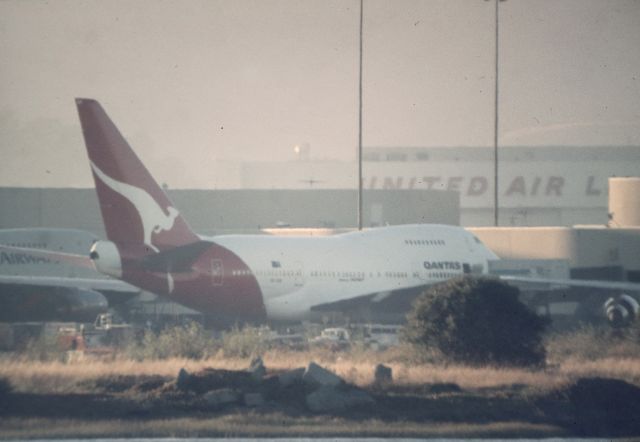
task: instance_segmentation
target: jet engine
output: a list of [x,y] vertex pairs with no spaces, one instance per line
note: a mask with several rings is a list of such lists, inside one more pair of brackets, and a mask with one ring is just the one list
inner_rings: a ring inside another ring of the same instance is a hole
[[120,254],[115,243],[108,241],[96,241],[93,245],[90,251],[90,257],[92,260],[96,269],[100,272],[104,274],[118,278],[122,277],[122,264]]
[[607,320],[612,327],[616,328],[620,328],[628,326],[640,317],[640,305],[632,296],[625,294],[619,296],[609,298],[604,304],[604,310]]

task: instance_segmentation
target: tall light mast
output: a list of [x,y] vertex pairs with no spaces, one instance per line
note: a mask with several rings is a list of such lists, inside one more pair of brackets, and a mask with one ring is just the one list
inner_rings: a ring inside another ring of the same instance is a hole
[[363,91],[362,81],[363,63],[363,0],[360,1],[359,41],[359,107],[358,130],[358,201],[358,210],[357,214],[358,222],[358,230],[362,230],[363,226],[363,186],[362,153],[362,127]]
[[495,0],[495,76],[494,74],[495,82],[494,89],[495,93],[494,98],[494,225],[499,226],[499,189],[498,182],[499,174],[498,170],[499,164],[498,143],[499,121],[499,3],[507,0]]

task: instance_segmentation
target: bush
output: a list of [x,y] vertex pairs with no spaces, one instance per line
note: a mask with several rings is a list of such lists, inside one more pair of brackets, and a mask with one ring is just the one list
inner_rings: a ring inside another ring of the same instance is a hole
[[536,315],[518,300],[519,290],[495,279],[460,278],[431,287],[415,300],[413,309],[408,315],[404,338],[421,352],[437,350],[449,361],[474,365],[491,364],[517,366],[539,366],[544,364],[545,356],[542,334],[547,324],[546,320]]
[[225,357],[239,357],[243,358],[259,356],[270,348],[269,338],[270,336],[269,329],[264,327],[255,327],[247,325],[241,328],[236,325],[230,330],[223,333],[222,340],[222,349]]
[[130,357],[138,360],[151,359],[166,359],[174,357],[178,357],[192,359],[202,359],[214,353],[217,347],[214,340],[203,327],[200,323],[192,322],[188,323],[188,324],[165,329],[157,334],[149,330],[145,332],[141,340],[131,343],[128,347],[126,351]]

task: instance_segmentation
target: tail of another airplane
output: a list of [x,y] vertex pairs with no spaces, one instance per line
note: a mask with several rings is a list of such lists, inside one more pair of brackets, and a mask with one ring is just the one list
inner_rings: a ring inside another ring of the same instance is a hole
[[108,239],[114,243],[139,245],[143,244],[157,252],[192,243],[199,239],[136,155],[97,101],[77,98],[76,102],[103,218]]

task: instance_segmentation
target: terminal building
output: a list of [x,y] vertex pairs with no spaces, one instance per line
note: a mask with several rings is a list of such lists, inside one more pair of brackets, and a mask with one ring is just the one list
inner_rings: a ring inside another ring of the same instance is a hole
[[[606,224],[608,220],[607,205],[607,180],[611,177],[637,176],[640,169],[640,146],[607,146],[585,147],[549,146],[545,147],[504,147],[499,149],[498,192],[499,222],[500,226],[569,226],[579,224]],[[446,190],[458,192],[460,196],[460,224],[464,226],[490,226],[494,224],[494,150],[488,147],[422,148],[385,147],[381,148],[365,148],[363,156],[363,184],[365,189],[398,190]],[[313,159],[312,154],[306,151],[293,161],[226,163],[213,166],[211,185],[220,188],[245,189],[354,189],[357,183],[356,163]]]
[[600,225],[554,226],[530,227],[480,227],[469,229],[476,235],[503,260],[565,260],[572,278],[640,282],[640,178],[610,178],[609,185],[608,223]]
[[[200,189],[168,189],[171,197],[197,231],[207,233],[230,230],[243,231],[286,225],[303,227],[349,228],[357,225],[356,164],[352,162],[314,159],[308,147],[296,150],[293,160],[280,162],[218,162],[208,165],[207,182],[194,182]],[[478,227],[494,225],[494,152],[490,147],[439,148],[388,148],[366,148],[363,155],[364,226],[433,222]],[[500,226],[521,227],[544,226],[604,225],[609,222],[608,199],[608,178],[637,176],[640,169],[640,146],[551,147],[504,147],[499,150],[498,214]],[[73,227],[100,233],[102,229],[94,191],[90,189],[30,189],[0,188],[0,228],[39,226]]]

